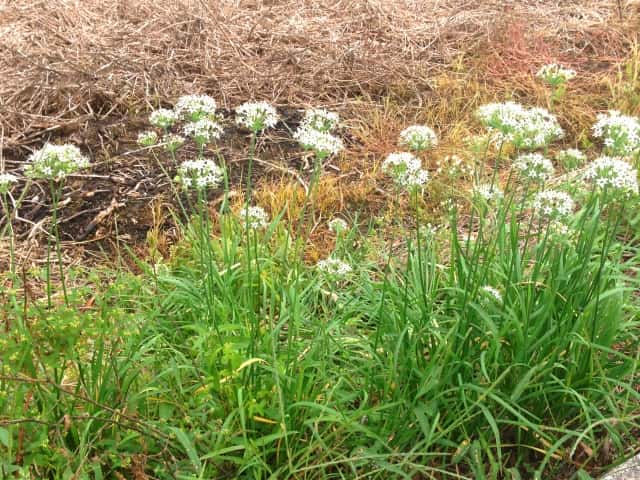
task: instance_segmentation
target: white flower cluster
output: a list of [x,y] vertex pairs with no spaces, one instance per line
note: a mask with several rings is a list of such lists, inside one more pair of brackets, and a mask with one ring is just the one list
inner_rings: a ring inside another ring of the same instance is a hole
[[184,144],[185,138],[179,135],[173,134],[167,134],[162,138],[162,142],[164,145],[167,151],[174,153]]
[[623,192],[623,194],[638,194],[638,185],[637,170],[632,167],[629,163],[619,158],[603,156],[598,158],[589,164],[585,173],[585,178],[594,183],[597,188]]
[[339,118],[338,114],[322,108],[312,108],[305,111],[304,117],[301,123],[301,127],[310,128],[314,130],[325,132],[329,132],[336,128],[339,122]]
[[15,175],[8,173],[0,173],[0,193],[3,194],[7,193],[11,188],[12,185],[16,183],[18,179]]
[[554,63],[552,63],[541,67],[537,73],[537,77],[540,78],[550,85],[555,86],[565,83],[576,76],[575,70],[563,67],[564,66]]
[[499,290],[491,286],[487,285],[485,285],[480,288],[480,289],[483,293],[499,303],[503,302],[502,301],[502,295]]
[[184,127],[184,131],[185,135],[192,137],[196,143],[201,147],[221,137],[223,130],[222,126],[217,122],[207,118],[203,118],[194,122],[187,123]]
[[245,228],[253,229],[257,229],[264,228],[268,225],[269,221],[269,217],[265,210],[258,206],[249,206],[247,210],[242,210],[241,214],[244,222],[245,222]]
[[313,150],[318,158],[322,159],[338,152],[344,148],[342,142],[339,138],[327,131],[316,130],[310,127],[300,127],[294,133],[293,137],[307,150]]
[[596,122],[593,127],[593,135],[598,138],[603,138],[605,147],[613,154],[622,156],[631,155],[640,151],[640,121],[635,117],[624,115],[617,111],[612,110],[605,114],[598,114]]
[[477,116],[498,141],[511,142],[516,148],[529,149],[541,148],[562,137],[564,133],[555,116],[543,108],[536,107],[528,109],[514,102],[507,102],[503,103],[493,103],[481,106],[477,112]]
[[436,134],[433,129],[425,125],[414,125],[406,128],[399,134],[399,143],[414,151],[423,151],[432,148],[438,144],[438,139]]
[[389,154],[382,165],[383,171],[392,177],[398,186],[409,189],[421,187],[428,181],[429,175],[427,171],[421,168],[421,163],[419,159],[412,154],[407,152],[397,152]]
[[574,206],[574,201],[567,193],[554,190],[546,190],[538,193],[533,202],[533,207],[540,216],[552,219],[569,216],[573,212]]
[[158,134],[154,131],[145,131],[147,132],[142,132],[138,134],[137,141],[138,144],[143,147],[150,147],[156,145],[159,139]]
[[549,179],[554,173],[554,167],[551,161],[539,153],[527,153],[519,156],[515,161],[513,165],[514,167],[522,177],[535,182],[543,182]]
[[348,264],[340,259],[332,258],[328,258],[323,260],[318,261],[317,266],[318,269],[327,274],[336,277],[344,277],[348,275],[352,271],[352,267]]
[[332,154],[336,153],[344,148],[342,141],[330,132],[337,126],[339,118],[337,114],[328,111],[324,109],[310,109],[305,112],[305,116],[298,129],[294,132],[293,136],[302,146],[305,150],[312,150],[319,159],[323,159]]
[[339,234],[345,231],[348,227],[347,222],[344,220],[340,218],[335,218],[328,222],[328,226],[331,231],[337,234]]
[[198,159],[196,160],[189,160],[182,163],[178,168],[176,182],[186,189],[195,189],[214,188],[218,186],[223,179],[223,171],[214,161],[206,159]]
[[177,115],[188,121],[195,122],[205,118],[215,118],[215,116],[217,105],[215,100],[211,97],[207,95],[185,95],[178,99],[174,108]]
[[166,130],[175,124],[178,120],[178,116],[175,111],[170,109],[160,108],[152,112],[149,117],[149,121],[152,125]]
[[69,175],[89,166],[89,161],[81,152],[78,147],[69,144],[61,145],[55,145],[47,143],[39,150],[33,153],[29,159],[30,163],[25,168],[25,175],[31,178],[57,180],[62,179]]
[[488,202],[493,201],[497,201],[503,198],[504,195],[498,185],[486,184],[479,184],[474,189],[474,194],[480,197]]
[[437,160],[436,162],[437,168],[435,173],[439,175],[443,174],[453,178],[465,177],[470,176],[473,172],[473,167],[467,163],[465,161],[462,157],[455,155],[446,156],[443,160]]
[[266,102],[247,102],[236,108],[236,121],[239,126],[244,127],[257,133],[265,129],[274,127],[278,121],[278,115],[276,110],[273,106]]
[[566,168],[576,168],[582,166],[587,161],[587,157],[584,153],[577,149],[570,148],[561,151],[557,153],[555,157],[559,164]]

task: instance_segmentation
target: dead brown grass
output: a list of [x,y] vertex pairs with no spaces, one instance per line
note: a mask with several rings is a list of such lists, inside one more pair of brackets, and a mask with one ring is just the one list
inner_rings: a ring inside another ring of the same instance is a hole
[[[355,98],[377,99],[397,87],[419,100],[432,88],[428,79],[458,58],[487,48],[487,72],[497,77],[512,76],[515,71],[528,72],[551,57],[595,68],[619,58],[624,49],[624,21],[635,8],[629,3],[620,14],[616,1],[595,0],[506,2],[497,0],[469,1],[449,0],[228,0],[194,1],[147,0],[106,2],[94,0],[14,0],[0,6],[0,70],[4,73],[0,88],[0,114],[6,147],[38,144],[47,134],[73,135],[83,141],[108,140],[108,125],[98,124],[96,132],[86,127],[93,122],[129,115],[188,92],[209,92],[229,107],[249,98],[265,98],[280,104],[346,104]],[[545,54],[533,59],[532,54]]]
[[[522,0],[326,0],[146,0],[107,2],[96,0],[0,0],[0,151],[0,168],[18,170],[29,151],[49,140],[72,141],[91,154],[97,175],[82,176],[65,193],[68,201],[62,227],[65,240],[88,241],[113,237],[116,222],[124,242],[146,239],[148,230],[162,228],[148,206],[169,189],[148,158],[129,154],[136,134],[144,126],[149,108],[171,104],[179,95],[195,92],[213,94],[226,109],[250,98],[271,100],[283,110],[321,104],[340,111],[348,126],[348,153],[330,164],[316,208],[321,220],[341,211],[377,212],[388,200],[376,169],[381,159],[396,147],[397,132],[407,124],[419,121],[433,125],[442,137],[441,147],[427,160],[431,168],[437,159],[456,152],[462,141],[475,130],[471,114],[480,103],[512,96],[528,103],[544,103],[543,93],[531,75],[542,64],[555,59],[579,69],[581,74],[559,115],[576,123],[574,134],[579,134],[593,118],[593,111],[583,107],[587,98],[602,98],[608,87],[602,78],[611,78],[637,42],[640,6],[639,0]],[[287,203],[293,210],[307,171],[287,135],[276,134],[275,144],[260,153],[258,197],[275,211]],[[224,144],[224,154],[241,182],[246,154],[245,139],[235,136]],[[38,191],[25,202],[35,222],[47,216],[46,198]],[[95,221],[101,213],[109,211],[108,218]]]

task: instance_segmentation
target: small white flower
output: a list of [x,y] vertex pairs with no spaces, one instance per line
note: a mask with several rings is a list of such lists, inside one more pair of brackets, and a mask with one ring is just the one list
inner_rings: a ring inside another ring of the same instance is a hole
[[527,149],[534,149],[543,147],[565,135],[555,116],[543,108],[536,107],[528,109],[519,104],[511,102],[493,103],[481,106],[477,112],[477,117],[487,128],[495,140],[499,142],[511,142],[516,148]]
[[539,153],[529,153],[518,156],[513,165],[520,175],[525,178],[535,182],[543,182],[549,179],[554,173],[554,168],[552,162]]
[[151,124],[155,126],[166,130],[172,126],[178,121],[178,116],[173,110],[162,108],[159,109],[155,110],[150,114],[149,120]]
[[255,229],[265,228],[269,222],[269,217],[265,210],[258,206],[251,206],[246,210],[242,209],[241,216],[246,228]]
[[330,132],[339,124],[339,117],[336,113],[320,108],[313,108],[305,111],[304,117],[301,123],[301,128],[304,127],[323,132]]
[[436,163],[437,165],[436,174],[441,175],[446,175],[451,178],[468,177],[473,173],[473,167],[467,163],[465,161],[462,157],[455,155],[446,156],[442,161],[438,160]]
[[217,105],[215,100],[211,97],[207,95],[186,95],[179,98],[175,106],[175,112],[184,119],[192,122],[196,122],[201,119],[215,117]]
[[433,129],[425,125],[413,125],[405,129],[400,133],[399,140],[400,144],[407,147],[412,150],[417,151],[425,150],[433,147],[438,144],[437,136]]
[[337,137],[328,132],[318,130],[308,127],[299,127],[296,131],[293,136],[305,149],[314,151],[317,157],[323,159],[330,155],[338,152],[344,148],[341,140]]
[[158,134],[154,131],[145,131],[147,132],[142,132],[138,134],[137,141],[138,144],[143,147],[150,147],[156,145],[158,141]]
[[278,116],[275,108],[267,102],[247,102],[236,108],[236,121],[239,126],[249,129],[256,133],[257,133],[267,128],[271,128],[275,126],[278,120]]
[[179,135],[173,134],[167,134],[162,138],[162,142],[164,145],[167,151],[175,153],[185,142],[185,138]]
[[612,154],[620,156],[632,155],[640,151],[640,122],[639,118],[623,115],[619,111],[612,110],[605,114],[599,114],[596,122],[593,127],[593,135],[598,138],[603,138],[604,145],[609,149]]
[[316,265],[319,270],[331,276],[338,277],[344,277],[348,275],[352,271],[352,267],[344,261],[334,258],[328,258],[323,260],[318,261],[317,265]]
[[500,189],[498,185],[484,184],[479,184],[474,189],[474,194],[480,197],[488,202],[493,201],[497,201],[503,198],[504,194]]
[[555,63],[545,65],[540,68],[536,76],[552,86],[556,86],[565,83],[569,80],[573,79],[576,75],[575,70],[567,68]]
[[499,303],[501,303],[503,299],[502,300],[502,295],[499,290],[491,286],[487,285],[485,285],[480,288],[480,289],[483,293]]
[[176,180],[184,189],[196,188],[194,189],[215,188],[222,182],[224,174],[222,170],[216,163],[211,160],[205,159],[198,159],[196,160],[188,160],[182,163],[178,168]]
[[399,187],[410,189],[423,186],[428,181],[429,177],[428,172],[421,168],[421,161],[411,153],[403,152],[398,153],[390,153],[382,164],[382,170],[393,178]]
[[573,212],[574,206],[574,201],[567,193],[553,190],[538,192],[533,202],[533,207],[540,216],[552,219],[569,216]]
[[587,157],[584,153],[577,149],[570,148],[565,150],[558,152],[555,158],[560,164],[566,168],[576,168],[581,166],[587,161]]
[[184,131],[185,135],[192,137],[199,146],[203,146],[221,137],[223,130],[222,126],[218,123],[207,118],[204,118],[195,122],[187,123],[184,127]]
[[12,185],[16,183],[18,179],[15,175],[8,173],[0,173],[0,193],[5,194],[11,189]]
[[588,165],[585,175],[585,179],[589,180],[598,188],[603,190],[618,191],[626,195],[631,194],[638,194],[638,185],[637,170],[632,167],[629,163],[619,158],[603,156],[598,158]]
[[339,234],[345,231],[348,227],[348,225],[346,221],[342,219],[338,218],[334,218],[328,223],[329,229],[333,232],[337,234]]
[[81,152],[78,147],[69,144],[61,145],[55,145],[47,143],[39,150],[33,153],[29,159],[29,164],[25,166],[25,175],[31,178],[57,180],[62,179],[69,175],[89,166],[89,161]]

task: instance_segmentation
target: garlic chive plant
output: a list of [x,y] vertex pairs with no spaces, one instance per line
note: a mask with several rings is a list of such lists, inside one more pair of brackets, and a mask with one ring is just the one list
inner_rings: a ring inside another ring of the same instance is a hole
[[401,132],[399,136],[399,142],[401,146],[404,146],[414,151],[419,152],[435,147],[438,143],[438,139],[436,134],[433,129],[425,125],[414,125],[409,127],[408,127]]
[[303,119],[301,123],[301,127],[321,132],[331,132],[338,127],[340,117],[337,113],[321,108],[312,108],[305,111]]
[[627,162],[619,158],[602,156],[590,163],[587,167],[584,177],[587,181],[591,182],[599,191],[617,196],[629,196],[638,194],[638,171]]
[[[10,255],[9,259],[10,263],[10,270],[12,274],[15,274],[15,239],[13,227],[13,217],[11,209],[9,207],[9,193],[18,181],[18,179],[14,174],[4,172],[6,173],[0,173],[0,201],[2,212],[5,217],[6,224],[3,232],[8,231]],[[0,235],[1,238],[4,235]]]
[[221,138],[223,131],[222,126],[217,122],[208,118],[203,118],[193,122],[187,123],[184,127],[184,134],[188,137],[192,138],[200,150],[200,155],[202,155],[205,146]]
[[494,137],[495,141],[510,143],[517,149],[528,150],[533,150],[545,147],[564,136],[564,132],[555,116],[545,109],[537,107],[527,108],[513,102],[493,103],[481,106],[477,112],[477,116],[480,121]]
[[150,124],[167,132],[166,131],[177,123],[179,119],[178,115],[172,110],[164,108],[161,108],[154,111],[150,114],[149,120]]
[[539,153],[527,153],[521,155],[514,161],[513,166],[518,173],[520,177],[529,181],[534,182],[543,183],[549,179],[554,173],[555,169],[551,161]]
[[65,304],[68,306],[68,298],[61,250],[58,220],[58,206],[62,191],[64,179],[69,175],[73,174],[89,166],[89,161],[76,146],[67,144],[63,145],[55,145],[47,143],[42,148],[31,155],[25,169],[25,176],[34,180],[44,180],[48,182],[52,203],[52,229],[47,242],[47,267],[46,274],[48,306],[52,307],[52,290],[50,269],[51,232],[55,238],[55,245]]
[[551,94],[549,99],[550,107],[551,109],[554,103],[562,99],[566,91],[566,83],[576,77],[576,72],[572,69],[566,68],[556,63],[553,63],[542,66],[538,71],[536,76],[551,87]]
[[248,102],[239,106],[236,110],[236,123],[240,126],[252,131],[255,135],[266,129],[275,127],[279,118],[276,110],[273,106],[266,102]]
[[593,135],[597,138],[602,139],[606,153],[613,156],[631,156],[639,159],[640,151],[640,121],[638,118],[624,115],[617,111],[612,110],[605,114],[599,114],[596,122],[593,127]]
[[185,95],[178,99],[174,108],[176,115],[182,119],[189,122],[197,122],[204,119],[216,120],[216,115],[217,103],[213,98],[207,95]]

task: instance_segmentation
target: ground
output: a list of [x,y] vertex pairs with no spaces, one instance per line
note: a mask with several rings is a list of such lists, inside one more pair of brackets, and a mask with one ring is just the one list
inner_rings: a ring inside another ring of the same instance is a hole
[[[324,256],[328,247],[323,224],[336,214],[373,220],[390,197],[389,182],[379,172],[382,159],[397,148],[398,131],[416,122],[430,124],[439,134],[440,144],[427,160],[430,173],[479,129],[472,114],[481,103],[514,99],[526,104],[545,106],[546,94],[534,75],[540,66],[556,60],[579,72],[557,112],[570,140],[561,145],[590,149],[589,130],[597,112],[615,107],[640,116],[640,1],[539,1],[301,0],[137,1],[57,0],[42,2],[18,0],[0,4],[0,171],[19,171],[31,152],[48,142],[74,142],[95,164],[90,173],[74,175],[65,186],[60,221],[65,259],[70,264],[103,263],[113,251],[128,247],[141,256],[167,255],[177,234],[165,206],[171,199],[170,185],[155,159],[136,145],[137,134],[148,127],[148,112],[160,106],[171,107],[181,94],[205,93],[217,99],[227,121],[220,152],[232,167],[232,201],[241,206],[247,154],[247,135],[233,127],[233,108],[250,98],[275,103],[283,120],[260,142],[254,170],[257,202],[273,213],[288,205],[287,215],[296,219],[312,169],[309,160],[291,138],[303,108],[319,105],[340,113],[343,123],[340,133],[348,149],[325,164],[308,252],[311,261]],[[34,185],[27,193],[16,221],[19,263],[27,266],[41,264],[51,208],[46,189]],[[444,190],[469,188],[464,184],[434,186],[427,196],[425,211],[437,222]],[[211,210],[221,201],[221,193],[211,193]],[[7,262],[7,248],[0,248],[0,266]],[[180,158],[188,158],[196,152],[185,150]]]

